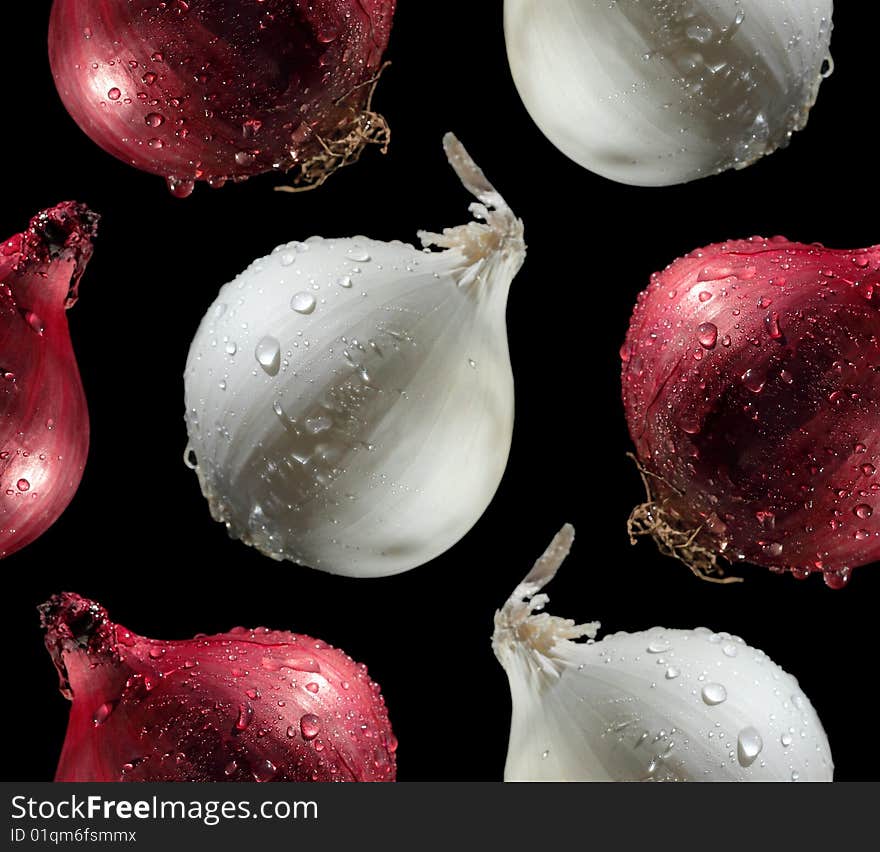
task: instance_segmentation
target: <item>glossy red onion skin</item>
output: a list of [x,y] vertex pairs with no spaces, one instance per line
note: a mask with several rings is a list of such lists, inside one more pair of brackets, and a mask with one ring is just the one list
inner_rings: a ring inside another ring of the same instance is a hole
[[0,489],[0,557],[8,556],[36,540],[62,513],[76,493],[85,466],[89,440],[89,422],[86,401],[69,333],[66,310],[76,302],[78,281],[91,255],[98,217],[84,206],[66,201],[33,217],[27,231],[0,243]]
[[639,296],[623,349],[623,397],[629,430],[655,495],[685,530],[701,530],[696,542],[733,562],[743,560],[800,577],[820,571],[833,589],[845,585],[852,569],[880,558],[880,445],[880,247],[844,252],[775,239],[755,239],[710,246],[674,262]]
[[370,680],[366,668],[338,650],[310,637],[261,628],[171,642],[143,638],[110,621],[103,606],[66,592],[40,607],[47,645],[60,676],[62,693],[73,701],[68,729],[55,781],[395,781],[397,743],[377,684]]
[[186,3],[151,0],[54,0],[50,22],[49,55],[56,86],[67,109],[82,129],[105,150],[137,168],[166,177],[179,195],[187,194],[196,179],[218,184],[230,178],[240,179],[273,170],[286,170],[322,151],[318,138],[333,140],[354,113],[363,109],[389,39],[396,0],[190,0]]

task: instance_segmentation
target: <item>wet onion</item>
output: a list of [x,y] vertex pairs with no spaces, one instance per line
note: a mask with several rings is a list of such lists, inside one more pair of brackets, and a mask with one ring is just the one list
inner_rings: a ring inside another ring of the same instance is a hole
[[623,349],[623,396],[629,427],[649,492],[649,501],[634,512],[630,524],[632,534],[652,534],[665,552],[681,557],[700,574],[718,574],[717,558],[749,562],[802,577],[818,571],[832,588],[845,585],[853,568],[880,559],[880,405],[880,248],[844,251],[774,239],[753,239],[709,246],[674,262],[640,295]]
[[89,442],[89,421],[86,401],[69,333],[66,312],[76,301],[79,280],[92,252],[98,217],[83,205],[67,201],[36,215],[25,232],[0,243],[0,490],[0,557],[6,557],[36,540],[64,511],[76,492],[84,470]]
[[68,730],[55,781],[394,781],[397,745],[378,685],[369,678],[366,667],[329,645],[306,636],[265,629],[235,628],[228,633],[179,641],[149,640],[111,622],[103,606],[68,592],[52,598],[40,608],[47,648],[59,673],[62,693],[72,701]]
[[254,3],[225,0],[55,0],[50,21],[49,54],[56,85],[67,109],[82,129],[106,151],[142,170],[166,177],[175,195],[187,196],[198,179],[216,185],[273,170],[299,169],[293,178],[307,184],[319,183],[336,168],[354,160],[368,142],[387,143],[387,125],[369,107],[372,86],[388,42],[396,0],[260,0]]

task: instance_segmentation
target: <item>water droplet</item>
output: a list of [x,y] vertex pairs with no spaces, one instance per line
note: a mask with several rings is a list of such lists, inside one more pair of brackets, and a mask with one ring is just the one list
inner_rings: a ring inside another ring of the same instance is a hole
[[318,735],[320,731],[320,718],[313,714],[304,714],[300,720],[300,729],[303,739],[307,741],[315,739]]
[[262,368],[269,376],[275,376],[279,372],[280,366],[280,345],[277,339],[271,336],[265,336],[259,342],[255,350],[255,357]]
[[704,686],[701,693],[703,702],[710,706],[718,705],[726,701],[728,694],[726,688],[722,685],[718,683],[709,683]]
[[743,374],[741,378],[746,388],[753,393],[760,393],[763,389],[765,385],[765,379],[758,377],[752,369],[748,369]]
[[722,653],[726,656],[732,658],[737,656],[738,652],[738,648],[736,644],[732,643],[728,643],[722,646]]
[[772,311],[765,316],[764,321],[765,327],[771,339],[778,340],[782,338],[783,334],[779,322],[779,313],[776,311]]
[[771,557],[777,557],[781,556],[784,550],[783,544],[779,542],[765,542],[761,544],[762,552]]
[[783,733],[780,738],[781,745],[785,748],[790,747],[793,741],[793,737],[788,733]]
[[689,39],[700,44],[708,44],[714,35],[712,28],[704,25],[694,23],[686,27],[686,34]]
[[156,128],[165,123],[165,117],[158,113],[153,112],[145,115],[145,124],[150,127]]
[[716,345],[718,337],[718,329],[716,325],[710,322],[706,322],[698,325],[698,338],[700,345],[709,350],[713,349]]
[[290,303],[293,310],[301,314],[306,315],[310,314],[315,310],[317,302],[314,296],[307,292],[301,291],[293,296]]
[[270,760],[265,760],[260,762],[254,767],[253,772],[254,779],[259,783],[269,782],[277,773],[277,768]]
[[680,676],[680,669],[673,667],[668,667],[665,673],[666,680],[672,680]]
[[238,716],[235,726],[235,730],[242,731],[246,730],[250,723],[253,712],[251,707],[248,705],[240,705]]
[[[171,194],[177,198],[187,198],[192,194],[195,188],[195,181],[191,178],[181,178],[174,176],[166,176],[166,183]],[[161,140],[151,140],[147,143],[152,147],[162,147]]]
[[732,276],[734,273],[732,269],[728,267],[707,267],[702,269],[698,275],[698,281],[702,282],[717,281]]
[[42,334],[45,327],[42,318],[33,311],[28,311],[25,315],[26,320],[33,331],[38,334]]
[[867,504],[858,504],[853,511],[856,517],[864,520],[869,518],[873,515],[873,510],[871,506]]
[[763,741],[758,731],[753,727],[747,727],[740,732],[738,736],[737,747],[737,755],[740,765],[744,767],[748,767],[752,765],[763,749]]
[[280,265],[283,267],[288,267],[292,265],[295,261],[295,254],[288,252],[283,252],[280,258]]
[[237,349],[237,344],[233,341],[228,341],[225,346],[225,351],[227,355],[232,356],[236,355]]
[[105,723],[113,711],[114,705],[108,702],[100,705],[96,710],[93,717],[93,723],[95,727],[98,727]]
[[26,478],[22,478],[17,481],[17,487],[19,491],[25,492],[30,489],[30,483]]
[[846,566],[844,566],[835,570],[827,569],[823,572],[823,580],[828,587],[832,589],[838,590],[847,586],[851,577],[852,569]]
[[337,282],[338,286],[349,290],[352,286],[352,280],[350,276],[344,276],[339,278]]
[[371,255],[363,249],[359,248],[348,250],[349,259],[355,262],[361,262],[365,263],[371,261]]
[[651,641],[647,647],[648,653],[655,654],[663,653],[669,650],[670,644],[668,640],[662,638],[658,638]]
[[315,682],[309,682],[305,687],[305,689],[314,694],[317,694],[319,690],[319,685]]
[[108,98],[113,101],[117,101],[121,96],[121,90],[116,87],[112,87],[108,92]]
[[318,417],[306,419],[305,424],[306,429],[310,434],[317,435],[327,431],[332,427],[333,423],[331,418],[322,415]]

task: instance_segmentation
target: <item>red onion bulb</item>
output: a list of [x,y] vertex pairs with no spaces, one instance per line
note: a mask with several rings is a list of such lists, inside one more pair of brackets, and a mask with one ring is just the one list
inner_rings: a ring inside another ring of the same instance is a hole
[[5,557],[33,542],[62,514],[76,492],[84,470],[89,442],[89,423],[87,405],[67,325],[66,310],[76,302],[79,279],[91,255],[98,217],[84,206],[68,201],[34,216],[27,230],[0,244],[0,490],[0,557]]
[[623,349],[623,397],[629,428],[649,491],[649,501],[631,516],[631,533],[651,533],[665,552],[679,556],[701,574],[717,571],[716,556],[735,562],[743,560],[802,578],[817,571],[833,589],[845,585],[853,568],[880,559],[880,265],[880,247],[848,251],[758,237],[699,249],[654,276],[648,289],[639,296]]
[[388,130],[383,119],[370,110],[371,89],[389,39],[396,0],[104,0],[54,0],[50,22],[49,55],[56,86],[67,109],[82,129],[106,151],[142,170],[166,177],[175,195],[187,196],[198,179],[218,187],[229,178],[241,179],[273,170],[300,169],[294,181],[318,184],[335,168],[353,161],[368,142],[388,143]]
[[179,641],[149,640],[111,622],[103,606],[66,592],[40,606],[47,647],[60,676],[62,693],[72,701],[69,723],[55,781],[395,781],[397,744],[378,685],[370,680],[366,667],[325,643],[306,636],[272,630],[235,628],[228,633]]

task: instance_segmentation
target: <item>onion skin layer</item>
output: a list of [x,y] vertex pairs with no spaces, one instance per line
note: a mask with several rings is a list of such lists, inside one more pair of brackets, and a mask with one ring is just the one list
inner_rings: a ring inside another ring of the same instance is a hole
[[288,170],[327,153],[324,145],[348,139],[341,149],[353,160],[382,119],[364,111],[389,38],[396,0],[249,0],[191,0],[187,3],[152,0],[54,0],[50,22],[49,57],[56,85],[67,110],[85,133],[108,152],[139,169],[166,177],[175,195],[188,195],[197,179],[217,185],[274,170]]
[[25,232],[0,243],[0,489],[0,558],[6,557],[34,541],[54,523],[70,503],[82,479],[89,445],[89,422],[87,404],[69,334],[66,312],[76,301],[79,280],[92,253],[92,243],[97,231],[98,216],[81,204],[67,201],[36,215]]
[[[880,475],[880,281],[880,247],[848,251],[756,237],[712,246],[693,252],[652,277],[651,285],[639,297],[622,351],[623,398],[629,430],[650,489],[649,514],[660,525],[694,537],[693,544],[732,562],[744,560],[780,572],[788,569],[801,578],[818,571],[833,589],[846,585],[852,569],[880,559]],[[678,555],[690,562],[686,547]]]
[[68,729],[55,781],[395,781],[397,744],[378,685],[370,680],[366,667],[323,642],[289,632],[236,628],[229,633],[168,642],[144,638],[110,621],[103,606],[74,594],[62,593],[40,607],[47,648],[59,673],[62,694],[72,700]]

